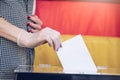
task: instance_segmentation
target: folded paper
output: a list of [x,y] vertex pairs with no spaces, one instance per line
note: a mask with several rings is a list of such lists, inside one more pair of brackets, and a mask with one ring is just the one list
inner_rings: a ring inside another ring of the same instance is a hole
[[91,72],[89,73],[93,72],[93,73],[97,71],[96,65],[95,64],[90,54],[84,41],[81,35],[78,35],[70,39],[63,42],[62,45],[62,49],[61,47],[57,53],[59,59],[64,69],[64,72],[74,72],[83,73],[87,72],[85,73],[89,72],[87,73]]

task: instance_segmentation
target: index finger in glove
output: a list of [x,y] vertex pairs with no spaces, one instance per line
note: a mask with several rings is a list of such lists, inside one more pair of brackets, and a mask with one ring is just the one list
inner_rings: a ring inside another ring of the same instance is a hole
[[60,33],[54,33],[50,35],[52,36],[51,37],[53,45],[55,51],[58,51],[59,47],[60,49],[61,44]]

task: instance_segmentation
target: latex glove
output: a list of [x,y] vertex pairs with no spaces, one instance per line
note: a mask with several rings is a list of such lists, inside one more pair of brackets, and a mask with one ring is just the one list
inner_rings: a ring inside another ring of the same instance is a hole
[[60,32],[59,34],[59,32],[50,28],[47,27],[35,33],[29,33],[24,30],[21,30],[18,36],[17,41],[18,45],[22,47],[34,48],[35,47],[43,44],[47,42],[48,42],[49,45],[55,47],[53,48],[57,51],[61,46]]

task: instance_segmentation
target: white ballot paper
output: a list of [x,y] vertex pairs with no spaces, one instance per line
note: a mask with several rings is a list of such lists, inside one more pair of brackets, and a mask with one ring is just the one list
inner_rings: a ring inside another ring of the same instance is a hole
[[73,72],[77,73],[75,72],[80,73],[95,73],[97,70],[96,65],[95,65],[93,60],[88,50],[86,45],[85,44],[84,40],[83,40],[81,35],[78,35],[70,39],[63,42],[62,44],[62,48],[59,49],[57,53],[59,59],[64,69],[64,72]]

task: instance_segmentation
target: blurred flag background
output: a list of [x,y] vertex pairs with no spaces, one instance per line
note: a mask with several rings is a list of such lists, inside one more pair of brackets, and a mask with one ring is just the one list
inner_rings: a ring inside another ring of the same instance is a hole
[[[85,42],[97,66],[104,66],[112,68],[120,68],[120,63],[119,65],[120,59],[119,60],[120,52],[120,0],[37,0],[36,11],[36,15],[38,15],[41,19],[43,21],[44,25],[48,26],[56,30],[60,31],[60,32],[62,35],[62,39],[63,41],[72,37],[75,35],[80,34],[82,35]],[[35,57],[35,64],[39,64],[42,63],[47,64],[51,64],[57,66],[61,66],[54,51],[50,50],[48,47],[46,48],[42,46],[36,48],[36,55],[40,57]],[[39,62],[38,60],[39,58]]]

